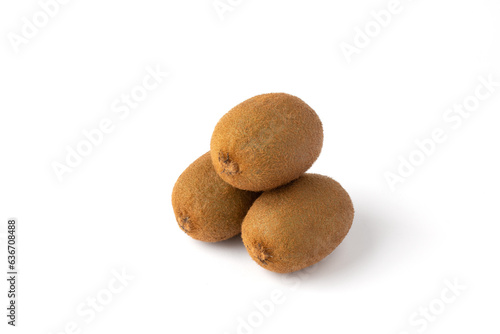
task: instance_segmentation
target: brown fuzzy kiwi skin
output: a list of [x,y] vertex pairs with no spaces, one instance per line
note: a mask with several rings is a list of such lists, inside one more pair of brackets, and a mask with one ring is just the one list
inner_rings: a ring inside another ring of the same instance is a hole
[[270,93],[256,96],[245,101],[233,108],[221,118],[214,130],[211,140],[211,155],[214,166],[220,177],[230,184],[240,189],[255,191],[264,191],[276,188],[298,178],[309,169],[319,156],[323,143],[323,129],[321,121],[315,111],[299,98],[285,93]]
[[172,193],[172,205],[178,225],[184,232],[193,238],[201,241],[214,242],[225,240],[241,233],[241,224],[247,212],[254,201],[260,194],[254,192],[244,191],[233,187],[225,182],[218,176],[213,167],[209,151],[190,165],[180,176],[174,186]]
[[244,220],[242,227],[242,239],[252,259],[264,268],[277,273],[288,273],[300,270],[318,262],[331,253],[342,241],[347,234],[352,224],[354,216],[354,210],[352,202],[348,194],[339,183],[328,177],[316,174],[304,174],[302,177],[285,186],[263,193],[254,203]]

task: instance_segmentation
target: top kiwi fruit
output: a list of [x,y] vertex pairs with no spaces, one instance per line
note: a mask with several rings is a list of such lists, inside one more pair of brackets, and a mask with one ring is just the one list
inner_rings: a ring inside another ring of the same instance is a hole
[[315,111],[303,101],[297,97],[283,93],[272,93],[253,97],[236,106],[223,116],[216,126],[211,139],[211,159],[217,173],[222,179],[236,188],[252,191],[264,191],[276,188],[297,179],[309,169],[316,160],[321,152],[323,141],[323,130],[321,121]]

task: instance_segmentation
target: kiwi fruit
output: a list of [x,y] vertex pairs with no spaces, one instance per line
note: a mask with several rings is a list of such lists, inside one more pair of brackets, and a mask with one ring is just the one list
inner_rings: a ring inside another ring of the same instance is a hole
[[209,151],[190,165],[180,176],[174,186],[172,194],[172,204],[176,219],[180,228],[191,237],[198,240],[209,242],[215,242],[225,240],[241,233],[241,224],[247,212],[259,194],[234,188],[222,180],[214,170]]
[[285,93],[272,93],[253,97],[236,106],[223,116],[215,127],[211,140],[211,157],[215,170],[222,179],[236,188],[252,191],[266,191],[288,183],[298,178],[309,169],[319,156],[323,143],[323,129],[321,121],[315,111],[299,98]]
[[354,207],[348,194],[341,185],[329,177],[315,174],[305,174],[298,179],[282,187],[263,193],[253,204],[243,222],[242,229],[242,238],[249,255],[262,267],[271,271],[281,273],[288,273],[300,270],[318,262],[331,253],[342,241],[351,227],[354,216]]

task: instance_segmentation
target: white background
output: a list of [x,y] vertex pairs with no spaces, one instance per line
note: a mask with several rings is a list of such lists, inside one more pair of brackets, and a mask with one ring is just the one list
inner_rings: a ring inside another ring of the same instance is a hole
[[[5,240],[6,221],[11,216],[19,219],[19,323],[15,330],[6,325],[6,280],[0,283],[1,333],[64,333],[65,325],[77,323],[77,333],[418,333],[424,328],[409,321],[422,308],[437,307],[447,280],[467,287],[441,313],[426,323],[425,333],[495,333],[499,331],[499,193],[500,87],[455,129],[443,119],[447,109],[473,95],[482,75],[500,81],[500,3],[495,0],[401,0],[401,10],[349,63],[341,50],[342,42],[353,44],[357,27],[362,29],[374,19],[369,12],[387,9],[389,1],[281,1],[243,0],[220,18],[211,1],[98,0],[70,1],[16,52],[8,37],[22,32],[23,16],[30,20],[41,8],[35,0],[1,1],[0,97],[0,204],[2,273],[6,265]],[[232,107],[255,94],[283,91],[300,97],[316,110],[324,125],[325,137],[323,153],[310,171],[334,177],[350,192],[357,213],[349,236],[333,254],[300,276],[270,273],[251,261],[239,237],[213,245],[189,239],[177,226],[170,203],[170,194],[177,177],[193,161],[208,150],[211,133],[219,118]],[[94,129],[108,117],[116,128],[60,183],[51,165],[65,162],[67,146],[74,148],[85,138],[81,131]],[[408,158],[417,148],[415,141],[429,138],[436,127],[443,128],[448,138],[392,192],[384,173],[397,172],[399,155]],[[170,72],[168,78],[123,120],[112,109],[113,102],[142,83],[148,66]],[[76,311],[89,297],[104,296],[115,271],[124,269],[134,279],[90,320]],[[267,301],[275,290],[283,294],[284,302],[275,306],[271,315],[259,315],[255,302]],[[250,319],[259,326],[239,328]]]

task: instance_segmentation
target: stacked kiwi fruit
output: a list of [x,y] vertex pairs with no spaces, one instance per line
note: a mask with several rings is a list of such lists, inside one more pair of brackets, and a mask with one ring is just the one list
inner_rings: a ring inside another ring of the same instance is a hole
[[323,129],[321,121],[315,111],[299,98],[285,93],[272,93],[253,97],[236,106],[223,116],[215,127],[208,152],[191,164],[179,177],[173,189],[172,204],[179,227],[192,238],[208,242],[216,242],[228,239],[240,234],[247,250],[253,260],[264,268],[279,273],[293,272],[317,263],[332,252],[342,241],[350,229],[354,216],[354,210],[350,197],[339,183],[327,176],[306,173],[319,156],[323,143]]

